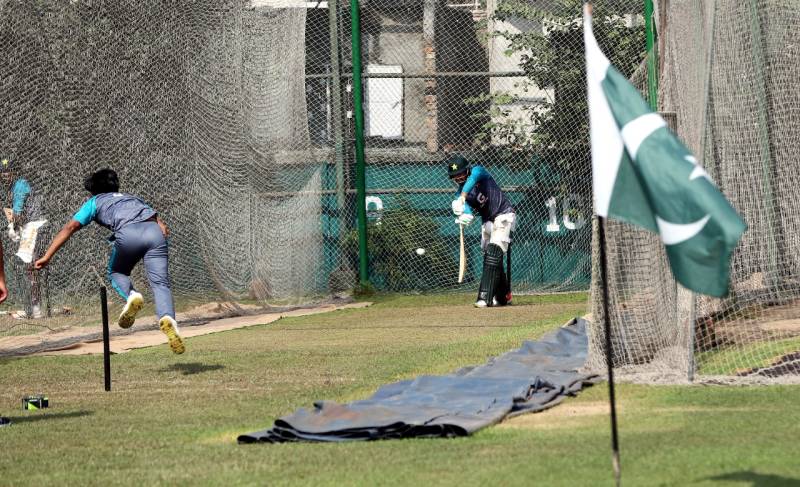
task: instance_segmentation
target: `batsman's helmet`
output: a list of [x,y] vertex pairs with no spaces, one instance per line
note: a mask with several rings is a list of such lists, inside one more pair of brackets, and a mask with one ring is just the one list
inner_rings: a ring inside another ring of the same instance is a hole
[[455,154],[446,159],[447,168],[449,177],[452,178],[467,172],[469,168],[469,163],[463,156]]

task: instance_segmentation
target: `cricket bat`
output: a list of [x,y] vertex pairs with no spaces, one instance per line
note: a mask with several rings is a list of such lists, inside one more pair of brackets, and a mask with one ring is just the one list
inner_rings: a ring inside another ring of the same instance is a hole
[[466,258],[464,236],[464,225],[460,223],[459,227],[460,231],[460,249],[459,266],[458,283],[462,283],[464,279],[466,268]]

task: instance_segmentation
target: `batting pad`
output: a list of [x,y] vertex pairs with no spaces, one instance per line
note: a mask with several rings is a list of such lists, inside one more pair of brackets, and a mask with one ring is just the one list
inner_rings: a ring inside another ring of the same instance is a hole
[[38,221],[30,222],[24,225],[20,232],[20,236],[21,242],[17,253],[16,254],[22,261],[28,264],[32,262],[38,234],[39,230],[48,220],[40,220]]
[[238,443],[306,441],[330,442],[425,437],[447,437],[464,436],[518,414],[541,411],[560,403],[565,397],[575,395],[585,387],[600,380],[599,376],[579,371],[585,363],[588,346],[585,320],[576,319],[537,341],[526,341],[521,348],[492,359],[485,365],[464,368],[446,376],[424,376],[383,386],[371,398],[346,404],[324,401],[315,403],[313,409],[302,408],[290,415],[276,420],[272,428],[239,436]]

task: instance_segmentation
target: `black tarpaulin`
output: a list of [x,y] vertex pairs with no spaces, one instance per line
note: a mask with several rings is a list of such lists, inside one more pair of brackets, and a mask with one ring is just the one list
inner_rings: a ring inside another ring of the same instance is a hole
[[276,420],[273,428],[239,436],[239,443],[303,441],[341,441],[423,437],[442,437],[465,436],[510,416],[547,409],[599,379],[597,375],[578,371],[586,361],[588,345],[585,320],[576,319],[537,341],[525,341],[521,348],[492,359],[487,364],[465,368],[445,376],[424,376],[383,386],[371,398],[346,404],[325,401],[314,403],[314,409],[302,408],[290,415]]

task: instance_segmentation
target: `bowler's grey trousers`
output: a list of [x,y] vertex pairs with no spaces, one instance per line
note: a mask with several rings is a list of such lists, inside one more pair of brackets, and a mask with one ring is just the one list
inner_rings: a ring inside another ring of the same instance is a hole
[[168,316],[175,318],[174,304],[170,286],[168,267],[168,244],[159,225],[154,220],[127,224],[117,231],[114,236],[114,244],[108,265],[108,275],[114,289],[126,300],[134,287],[130,279],[130,275],[134,267],[139,261],[143,261],[145,272],[154,296],[157,318]]

